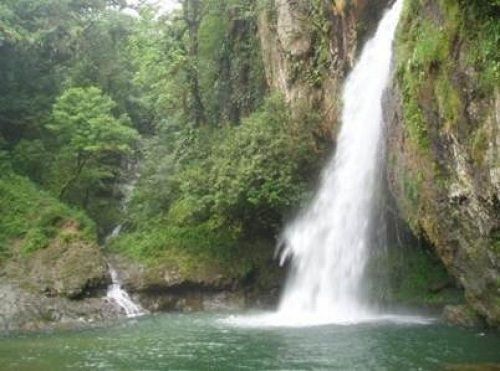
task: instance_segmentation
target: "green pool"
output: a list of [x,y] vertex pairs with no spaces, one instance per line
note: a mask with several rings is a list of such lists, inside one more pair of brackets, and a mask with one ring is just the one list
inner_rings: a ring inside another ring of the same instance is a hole
[[454,365],[500,363],[500,335],[496,333],[461,329],[447,326],[434,322],[425,324],[388,321],[368,322],[356,325],[326,325],[297,328],[237,325],[238,321],[227,320],[228,315],[204,314],[166,314],[123,321],[111,327],[90,330],[39,334],[17,335],[0,338],[0,369],[11,370],[62,370],[66,369],[103,370],[307,370],[315,369],[366,370],[415,370],[444,369]]

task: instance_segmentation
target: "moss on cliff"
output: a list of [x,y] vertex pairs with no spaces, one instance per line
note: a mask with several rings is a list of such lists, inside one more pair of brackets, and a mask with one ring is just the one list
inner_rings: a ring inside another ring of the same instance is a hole
[[455,286],[448,273],[442,263],[432,252],[420,246],[408,246],[404,247],[394,248],[389,249],[385,263],[388,285],[386,290],[383,294],[384,302],[420,306],[434,306],[441,307],[445,305],[461,303],[463,300],[463,292]]
[[[448,134],[458,130],[468,134],[472,128],[460,126],[467,101],[462,83],[465,75],[473,71],[477,79],[474,86],[475,94],[481,97],[492,97],[500,80],[500,69],[498,47],[500,25],[495,16],[498,9],[491,3],[483,2],[479,4],[447,0],[406,2],[399,34],[397,50],[397,68],[398,80],[402,89],[405,120],[410,139],[424,150],[428,149],[430,137],[437,130]],[[428,120],[431,108],[440,119],[440,124],[438,128],[429,127],[432,121]],[[476,127],[482,122],[476,122]]]
[[397,39],[397,68],[394,94],[399,96],[399,108],[391,127],[389,166],[391,188],[406,219],[416,234],[422,234],[431,241],[437,253],[448,269],[465,289],[465,296],[474,309],[494,325],[500,323],[500,308],[497,303],[500,296],[498,261],[500,257],[494,246],[498,243],[498,231],[500,227],[498,192],[498,126],[496,111],[500,83],[498,43],[500,24],[497,19],[498,3],[488,1],[474,2],[443,0],[406,1]]

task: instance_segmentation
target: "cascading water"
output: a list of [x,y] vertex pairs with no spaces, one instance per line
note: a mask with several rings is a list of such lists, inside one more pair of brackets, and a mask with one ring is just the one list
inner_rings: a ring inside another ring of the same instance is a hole
[[398,0],[384,16],[373,38],[366,43],[358,62],[349,76],[344,87],[342,125],[337,141],[337,147],[335,155],[324,171],[320,188],[310,205],[284,232],[281,260],[291,259],[291,274],[278,310],[277,317],[289,324],[357,322],[371,316],[370,311],[363,302],[361,290],[364,269],[369,255],[370,231],[374,227],[373,212],[377,200],[383,153],[383,122],[382,97],[390,78],[393,39],[404,1]]
[[145,314],[145,312],[138,304],[134,303],[126,291],[122,289],[121,281],[119,281],[118,274],[112,266],[108,264],[110,275],[111,275],[112,283],[108,288],[107,293],[107,297],[112,300],[122,308],[127,316],[128,317],[136,317]]
[[[112,265],[108,261],[108,267],[112,282],[108,287],[106,296],[112,301],[122,308],[127,317],[137,317],[146,314],[146,311],[138,304],[134,303],[127,292],[122,288],[122,284],[119,279],[118,274]],[[126,211],[127,206],[134,188],[135,186],[136,176],[131,182],[123,185],[125,195],[122,206],[124,211]],[[107,237],[105,242],[108,243],[114,238],[118,237],[122,229],[122,225],[119,223]]]
[[[135,317],[140,316],[145,314],[146,312],[141,306],[133,302],[128,293],[123,289],[117,273],[113,266],[108,262],[108,267],[112,282],[108,287],[106,296],[112,301],[122,308],[125,313],[127,317]],[[111,233],[106,239],[107,244],[111,239],[115,238],[120,234],[122,227],[121,223],[115,227]]]

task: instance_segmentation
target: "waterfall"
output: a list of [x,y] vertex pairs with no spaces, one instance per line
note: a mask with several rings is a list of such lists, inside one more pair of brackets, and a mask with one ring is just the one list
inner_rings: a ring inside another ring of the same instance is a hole
[[[108,268],[112,282],[108,287],[106,297],[123,309],[127,317],[137,317],[146,314],[146,311],[138,304],[134,303],[127,292],[122,288],[122,284],[114,267],[108,262]],[[131,181],[125,184],[122,184],[124,196],[122,207],[124,213],[127,209],[127,206],[129,202],[137,180],[137,175],[132,167],[131,171],[134,172],[134,176]],[[122,230],[122,224],[118,224],[106,238],[105,243],[106,245],[113,239],[119,236]]]
[[[114,267],[108,262],[108,269],[111,277],[112,283],[108,286],[107,293],[106,297],[123,309],[127,317],[135,317],[140,316],[145,314],[146,312],[141,306],[133,302],[128,293],[122,288],[122,284]],[[106,244],[114,238],[116,238],[120,234],[122,227],[121,223],[115,227],[111,233],[106,239]]]
[[292,324],[307,323],[348,323],[355,322],[372,315],[370,309],[363,301],[362,289],[364,268],[368,260],[372,230],[377,227],[374,217],[374,209],[379,197],[378,192],[381,179],[382,160],[384,151],[382,97],[390,79],[393,40],[404,0],[397,0],[381,21],[375,34],[366,44],[356,65],[348,77],[344,87],[342,125],[337,141],[336,153],[323,172],[320,187],[311,203],[283,232],[281,262],[291,258],[291,272],[277,314],[282,321]]
[[127,317],[136,317],[145,314],[145,312],[138,304],[134,303],[126,291],[122,289],[121,281],[120,283],[116,270],[112,266],[108,264],[110,275],[111,275],[112,283],[108,288],[107,293],[107,297],[113,301],[121,307],[124,311]]

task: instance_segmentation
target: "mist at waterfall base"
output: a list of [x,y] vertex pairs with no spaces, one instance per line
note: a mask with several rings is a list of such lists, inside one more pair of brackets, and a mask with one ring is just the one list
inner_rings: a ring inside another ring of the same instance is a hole
[[285,229],[282,238],[281,264],[290,259],[290,274],[277,313],[255,317],[239,317],[227,319],[232,323],[242,325],[306,326],[331,323],[348,324],[377,320],[404,321],[427,323],[427,319],[416,316],[403,316],[380,314],[363,300],[363,276],[373,242],[373,231],[380,227],[375,212],[380,199],[384,149],[384,128],[382,102],[384,92],[390,80],[394,37],[404,0],[398,0],[384,15],[375,34],[365,45],[359,59],[346,81],[343,93],[342,125],[337,140],[336,152],[323,172],[320,186],[313,200],[294,222]]

